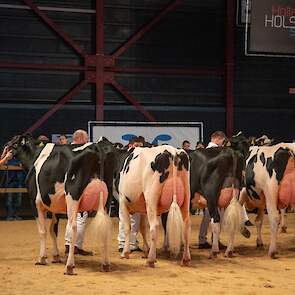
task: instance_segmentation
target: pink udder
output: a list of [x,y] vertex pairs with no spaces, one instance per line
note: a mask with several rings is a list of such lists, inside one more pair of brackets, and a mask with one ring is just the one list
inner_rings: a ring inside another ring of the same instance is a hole
[[[168,178],[165,182],[163,186],[161,196],[159,202],[159,206],[164,210],[168,210],[173,200],[173,182],[172,178]],[[184,201],[184,186],[180,178],[176,176],[176,190],[177,202],[180,207],[181,207]]]
[[279,203],[279,207],[282,208],[288,206],[292,204],[295,204],[295,174],[294,161],[291,157],[288,162],[282,179],[279,188],[278,197]]
[[97,210],[99,206],[99,200],[100,192],[102,192],[103,196],[103,207],[105,206],[108,195],[108,192],[106,184],[103,181],[96,179],[90,182],[84,190],[82,194],[81,199],[79,206],[79,210],[80,212],[84,211],[88,211]]
[[238,190],[234,188],[230,187],[231,188],[224,188],[221,190],[218,202],[218,207],[221,208],[226,208],[229,204],[233,196],[233,191],[235,190],[237,194],[238,192]]
[[192,205],[193,209],[200,208],[198,209],[203,209],[207,207],[207,201],[200,193],[196,192],[194,195],[194,198],[192,200]]

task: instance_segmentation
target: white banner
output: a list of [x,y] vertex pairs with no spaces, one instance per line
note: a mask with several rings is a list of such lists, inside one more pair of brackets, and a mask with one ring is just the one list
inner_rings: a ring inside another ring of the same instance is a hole
[[96,122],[92,121],[88,123],[90,139],[91,141],[95,142],[102,136],[106,137],[109,140],[114,143],[120,142],[125,146],[133,136],[143,136],[147,142],[158,145],[167,144],[177,147],[181,147],[183,141],[188,140],[191,144],[191,149],[195,149],[196,143],[203,140],[203,122],[183,122],[179,123],[171,122],[160,123],[132,122]]

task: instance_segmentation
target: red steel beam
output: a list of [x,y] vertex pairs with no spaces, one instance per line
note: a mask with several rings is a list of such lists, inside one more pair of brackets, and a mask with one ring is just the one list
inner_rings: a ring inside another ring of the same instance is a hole
[[117,91],[127,98],[127,100],[133,104],[135,108],[139,111],[151,122],[156,122],[156,120],[149,112],[145,110],[141,104],[132,96],[128,93],[126,89],[116,81],[115,80],[111,82],[111,83]]
[[226,37],[225,60],[225,84],[226,106],[226,128],[227,136],[232,136],[233,132],[233,104],[234,98],[233,94],[234,88],[233,90],[234,72],[234,14],[235,16],[234,9],[234,0],[226,0]]
[[[224,70],[217,68],[203,68],[195,69],[171,68],[149,67],[138,67],[134,68],[126,67],[111,67],[104,70],[108,72],[125,73],[131,73],[154,74],[169,75],[198,76],[203,75],[216,76],[220,76],[224,75]],[[0,62],[0,68],[26,69],[39,70],[46,70],[69,71],[86,71],[90,69],[86,67],[88,66],[84,66],[65,64],[44,64],[22,63]]]
[[56,33],[69,45],[79,54],[83,57],[85,57],[86,53],[78,44],[74,41],[57,25],[42,11],[30,0],[23,0],[24,3],[30,7],[39,18],[44,22]]
[[0,68],[4,68],[21,69],[43,70],[51,70],[70,71],[85,71],[88,69],[84,66],[75,65],[59,64],[42,64],[22,63],[16,63],[4,62],[0,62]]
[[69,100],[75,95],[81,91],[81,89],[89,82],[86,80],[82,80],[76,84],[72,89],[59,100],[57,104],[56,104],[39,119],[28,129],[24,132],[27,133],[32,133],[46,121],[57,111]]
[[110,69],[110,71],[120,73],[134,73],[151,74],[172,75],[194,76],[202,76],[206,75],[213,76],[220,76],[224,75],[224,70],[217,68],[206,68],[192,69],[174,68],[170,68],[148,67],[139,67],[135,68],[123,67],[114,67]]
[[173,10],[184,1],[182,0],[174,0],[167,6],[158,14],[138,31],[133,35],[131,36],[127,42],[126,42],[115,51],[112,55],[115,58],[117,58],[123,53],[145,34],[147,32],[153,28],[161,19],[171,11]]
[[96,113],[96,120],[103,121],[104,117],[104,60],[104,0],[96,0]]

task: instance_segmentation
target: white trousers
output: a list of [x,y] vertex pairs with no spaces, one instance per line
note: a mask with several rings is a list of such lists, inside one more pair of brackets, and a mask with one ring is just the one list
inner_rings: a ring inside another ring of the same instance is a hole
[[[83,249],[83,243],[85,234],[87,218],[88,216],[88,212],[86,211],[77,214],[77,235],[76,242],[74,246],[78,247],[79,249]],[[71,237],[72,237],[71,232],[69,225],[69,220],[66,227],[65,236],[65,243],[66,245],[70,245]]]
[[[138,231],[139,231],[141,214],[139,213],[133,213],[135,214],[130,214],[131,227],[130,236],[130,250],[134,250],[134,249],[138,248],[138,244],[137,237]],[[120,207],[119,210],[119,227],[118,242],[118,246],[119,248],[123,248],[125,243],[125,236],[124,229],[124,225],[122,221],[122,213]]]

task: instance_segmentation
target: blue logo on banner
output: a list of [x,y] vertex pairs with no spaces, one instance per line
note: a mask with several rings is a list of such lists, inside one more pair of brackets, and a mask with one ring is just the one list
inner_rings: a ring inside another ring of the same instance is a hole
[[[163,142],[171,140],[173,138],[170,135],[166,134],[160,134],[158,135],[153,139],[151,143],[157,145],[158,145],[160,140],[161,141]],[[136,137],[136,135],[132,134],[124,134],[123,136],[122,134],[122,139],[129,142],[132,138]]]

